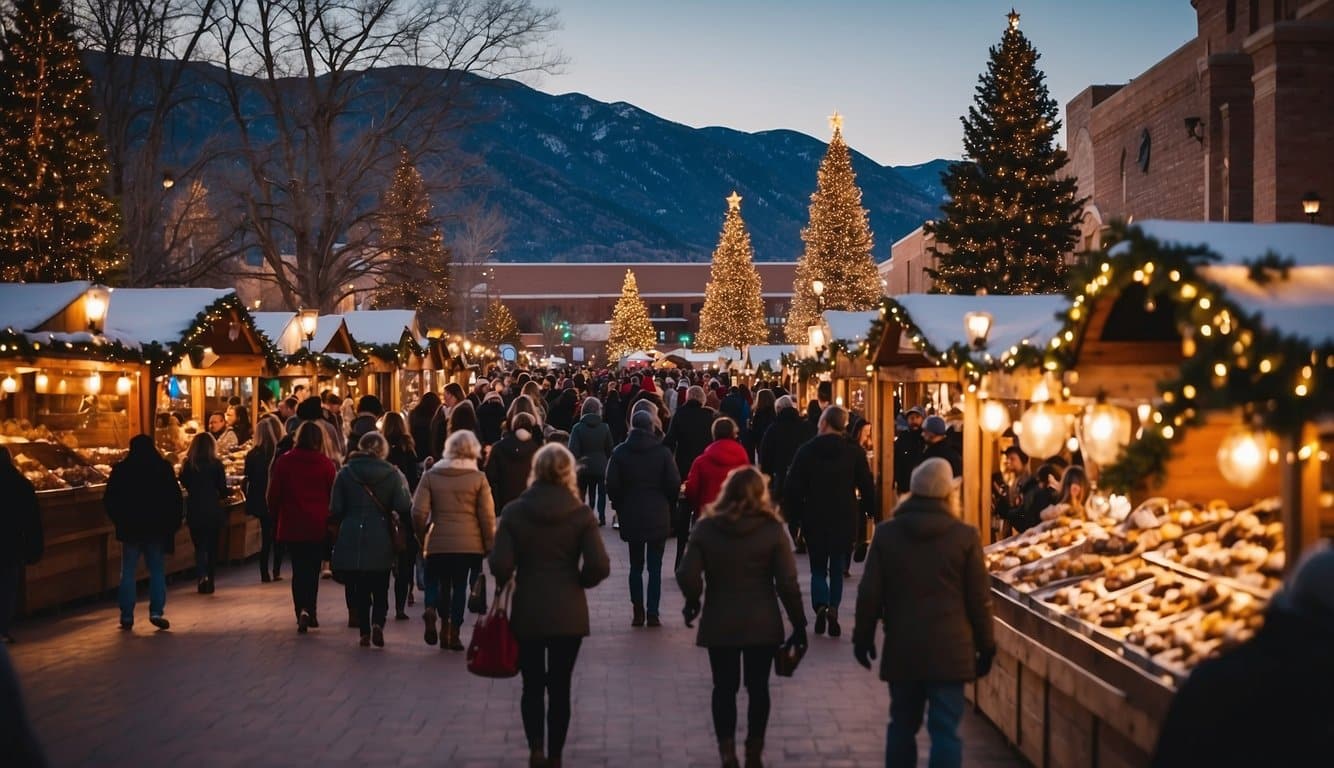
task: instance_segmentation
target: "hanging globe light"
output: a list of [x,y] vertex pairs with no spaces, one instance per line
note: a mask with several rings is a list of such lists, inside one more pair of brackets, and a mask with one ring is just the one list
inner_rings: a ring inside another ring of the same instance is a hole
[[1243,427],[1234,430],[1220,443],[1217,453],[1218,468],[1225,480],[1231,484],[1240,487],[1248,487],[1255,484],[1264,473],[1269,452],[1269,439],[1266,433]]
[[1131,437],[1131,416],[1129,412],[1103,402],[1099,402],[1087,410],[1083,419],[1083,445],[1086,456],[1099,465],[1109,465],[1117,460],[1122,449],[1129,444]]
[[1020,418],[1022,429],[1017,431],[1021,448],[1030,456],[1041,459],[1045,459],[1059,454],[1064,446],[1067,436],[1064,420],[1048,402],[1038,402],[1029,407]]
[[982,405],[980,417],[982,429],[988,433],[997,435],[1003,433],[1009,425],[1011,420],[1007,409],[999,400],[985,400]]

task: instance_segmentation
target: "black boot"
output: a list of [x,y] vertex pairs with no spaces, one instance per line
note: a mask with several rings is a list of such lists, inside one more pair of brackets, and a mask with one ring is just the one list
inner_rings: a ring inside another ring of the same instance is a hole
[[632,627],[643,627],[645,623],[645,612],[642,603],[633,603]]
[[837,638],[841,636],[841,627],[838,620],[837,612],[837,608],[830,608],[827,612],[827,621],[828,625],[827,629],[829,638]]
[[736,753],[736,745],[734,739],[728,739],[719,741],[719,751],[722,768],[739,768],[739,764]]
[[752,741],[748,739],[745,745],[745,757],[744,768],[763,768],[762,758],[763,746],[763,741]]
[[814,633],[817,635],[823,635],[826,629],[827,613],[827,607],[822,605],[815,606],[815,614]]

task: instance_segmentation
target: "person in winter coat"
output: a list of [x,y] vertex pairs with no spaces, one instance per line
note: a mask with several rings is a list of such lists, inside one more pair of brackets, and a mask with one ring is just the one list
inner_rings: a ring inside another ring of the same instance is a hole
[[[428,579],[437,584],[436,604],[427,606],[424,614],[426,643],[434,645],[438,639],[441,649],[460,651],[464,649],[460,636],[468,593],[476,576],[480,574],[482,558],[491,551],[494,544],[495,518],[492,491],[486,477],[477,467],[481,446],[472,432],[460,431],[450,435],[446,442],[444,456],[425,473],[411,502],[415,529],[423,532]],[[439,636],[436,629],[436,615],[444,617]]]
[[355,417],[350,421],[348,440],[349,447],[359,445],[360,437],[372,431],[378,431],[377,423],[385,413],[385,409],[377,396],[368,394],[361,397],[357,404]]
[[381,433],[373,431],[363,435],[334,481],[330,502],[330,522],[338,526],[338,534],[334,542],[331,564],[351,588],[353,610],[358,621],[362,646],[384,647],[383,629],[388,613],[389,574],[397,559],[391,532],[394,523],[406,528],[402,521],[410,512],[412,503],[406,480],[396,467],[385,460],[389,446]]
[[507,413],[506,407],[500,393],[492,389],[488,389],[477,409],[480,432],[479,438],[484,448],[493,445],[503,437],[503,429]]
[[[802,418],[790,396],[784,395],[776,400],[774,420],[760,444],[760,466],[762,473],[769,477],[771,497],[781,504],[783,498],[785,482],[793,457],[802,445],[815,437],[816,431],[809,421]],[[793,539],[797,538],[796,525],[784,511]]]
[[228,493],[224,468],[216,453],[216,442],[208,432],[198,434],[193,438],[180,471],[180,482],[188,495],[186,499],[186,519],[195,551],[198,591],[202,594],[213,594],[217,552],[225,517],[222,502]]
[[[404,475],[410,494],[415,493],[422,473],[421,465],[416,458],[416,448],[403,416],[397,412],[385,413],[381,432],[388,445],[387,461],[392,464]],[[395,620],[407,620],[406,605],[411,605],[416,563],[420,550],[419,539],[412,524],[412,515],[406,515],[402,521],[406,548],[398,554],[394,570]]]
[[[535,418],[527,412],[515,413],[510,422],[510,428],[492,448],[486,461],[485,472],[493,496],[494,508],[498,510],[516,498],[528,487],[532,458],[544,442]],[[517,402],[527,399],[520,396]]]
[[25,565],[35,564],[42,557],[44,542],[39,505],[34,485],[14,465],[8,448],[0,445],[0,496],[8,513],[6,523],[7,534],[0,538],[0,640],[12,644],[11,623],[17,606],[19,586]]
[[751,407],[740,387],[733,385],[729,389],[726,395],[720,403],[719,410],[720,414],[730,417],[738,426],[738,438],[745,444],[748,440],[745,434],[750,423]]
[[894,442],[894,465],[895,487],[900,494],[908,492],[911,473],[922,460],[926,446],[923,431],[924,412],[921,407],[914,406],[905,413],[906,428],[897,433]]
[[746,439],[742,442],[747,448],[753,463],[759,464],[759,450],[765,435],[776,417],[776,398],[772,390],[766,388],[756,391],[749,427],[745,434]]
[[1334,551],[1326,541],[1309,550],[1267,608],[1263,625],[1249,641],[1196,667],[1174,697],[1160,731],[1152,765],[1158,768],[1181,766],[1289,766],[1327,764],[1334,751],[1334,656],[1329,652],[1334,645]]
[[256,518],[261,526],[260,575],[263,583],[281,579],[281,568],[283,557],[283,547],[275,545],[275,521],[267,505],[267,490],[271,466],[276,454],[279,438],[279,425],[276,418],[265,417],[260,419],[256,432],[255,445],[246,454],[244,468],[245,509],[247,514]]
[[296,432],[294,448],[273,460],[267,494],[268,509],[276,521],[275,539],[286,547],[292,566],[291,587],[294,609],[298,625],[298,632],[304,634],[310,627],[318,627],[317,602],[321,563],[324,556],[331,492],[337,472],[335,465],[324,453],[325,433],[317,422],[304,422]]
[[955,477],[962,477],[963,463],[961,454],[954,446],[949,438],[949,427],[941,416],[932,415],[925,420],[922,432],[924,447],[922,454],[923,460],[930,458],[943,458],[950,464]]
[[602,407],[601,402],[592,396],[584,400],[579,421],[570,432],[569,449],[575,457],[578,466],[577,475],[581,495],[597,513],[600,527],[605,525],[606,498],[606,470],[614,445],[610,427],[604,422],[601,415]]
[[[653,433],[653,414],[641,411],[633,418],[631,431],[626,441],[614,449],[607,467],[607,491],[619,516],[621,537],[629,546],[630,562],[629,587],[632,604],[632,626],[660,627],[661,567],[666,541],[672,534],[671,512],[678,495],[681,481],[671,454]],[[644,569],[648,569],[647,603],[644,592]]]
[[422,395],[417,405],[412,408],[408,415],[409,429],[416,449],[418,462],[424,462],[427,457],[431,456],[432,434],[432,419],[440,410],[442,404],[440,398],[436,393],[429,391]]
[[141,556],[149,572],[149,620],[156,628],[167,629],[170,625],[164,614],[167,595],[163,556],[174,552],[174,537],[182,522],[183,501],[180,487],[170,464],[159,454],[151,436],[139,435],[130,440],[127,457],[114,466],[108,479],[103,498],[105,509],[116,530],[116,539],[122,543],[122,563],[119,590],[120,628],[132,629],[137,591],[136,571]]
[[978,531],[955,517],[953,501],[955,482],[947,460],[934,458],[923,461],[910,477],[910,495],[896,507],[892,519],[876,527],[857,597],[853,639],[855,658],[869,670],[875,655],[876,624],[884,623],[884,639],[879,675],[888,683],[891,701],[886,750],[886,766],[917,766],[916,734],[921,726],[925,709],[931,741],[930,765],[961,765],[963,748],[957,733],[964,706],[964,684],[988,673],[996,650],[989,582]]
[[717,415],[714,410],[705,406],[705,394],[703,388],[693,385],[687,392],[687,401],[677,408],[677,412],[671,420],[663,444],[674,453],[679,474],[683,477],[687,476],[695,460],[712,441],[711,428]]
[[511,627],[519,645],[519,664],[523,680],[521,714],[530,753],[530,764],[559,768],[569,725],[572,672],[583,638],[589,635],[589,615],[585,591],[605,580],[611,567],[593,513],[578,497],[573,456],[563,447],[548,444],[534,455],[531,486],[503,509],[489,563],[499,588],[513,578],[517,579],[510,614]]
[[685,498],[698,516],[718,497],[725,479],[732,469],[750,464],[747,453],[737,438],[737,424],[727,417],[721,416],[713,422],[711,429],[713,440],[693,463],[685,480]]
[[829,406],[821,415],[817,437],[801,446],[794,457],[784,485],[784,511],[789,521],[800,525],[806,542],[811,571],[811,599],[816,614],[814,632],[820,636],[827,628],[830,638],[842,635],[837,613],[843,592],[843,575],[848,548],[863,517],[873,518],[875,510],[875,486],[864,452],[845,438],[848,412],[840,406]]
[[614,444],[618,445],[626,439],[628,432],[625,409],[622,403],[619,392],[613,387],[607,393],[604,403],[604,421],[611,430]]
[[566,389],[561,392],[551,407],[548,415],[547,422],[552,428],[568,432],[572,429],[575,421],[575,411],[577,400],[577,395],[573,389]]
[[449,421],[453,410],[462,402],[466,400],[466,395],[461,386],[456,382],[450,382],[444,387],[441,406],[432,417],[430,424],[430,438],[428,455],[434,458],[439,458],[443,453],[444,442],[450,432]]
[[689,549],[675,575],[686,601],[684,612],[687,625],[699,614],[701,593],[705,598],[696,644],[708,649],[713,678],[712,714],[723,765],[736,766],[736,695],[744,678],[749,700],[745,747],[746,765],[760,765],[770,706],[768,684],[773,655],[783,639],[782,605],[794,629],[787,642],[803,648],[807,645],[806,623],[796,566],[781,520],[769,501],[766,479],[754,466],[736,468],[726,477],[720,497],[691,532]]

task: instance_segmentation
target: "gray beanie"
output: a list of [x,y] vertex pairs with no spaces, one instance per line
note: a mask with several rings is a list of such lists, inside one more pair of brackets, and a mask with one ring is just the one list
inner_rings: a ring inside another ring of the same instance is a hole
[[915,496],[934,498],[949,498],[955,487],[952,468],[947,460],[940,458],[930,458],[923,461],[912,473],[910,479],[910,491]]
[[632,417],[631,424],[633,428],[652,430],[658,426],[658,420],[652,413],[646,410],[636,411]]

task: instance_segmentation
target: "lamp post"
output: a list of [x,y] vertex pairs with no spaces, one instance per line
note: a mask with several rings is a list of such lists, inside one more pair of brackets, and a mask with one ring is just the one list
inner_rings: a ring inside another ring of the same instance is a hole
[[313,340],[317,331],[318,317],[318,309],[302,309],[298,310],[300,330],[306,343],[308,352],[313,351]]
[[822,313],[823,311],[823,303],[822,298],[825,287],[824,282],[818,279],[814,279],[811,284],[812,291],[817,299],[817,310]]
[[1301,202],[1303,211],[1308,218],[1311,224],[1315,224],[1319,215],[1322,200],[1315,191],[1310,191],[1304,195]]
[[985,349],[989,332],[993,322],[993,316],[986,312],[973,311],[965,314],[964,323],[970,345],[975,350]]
[[111,289],[103,285],[97,284],[91,286],[85,293],[84,306],[89,330],[95,333],[99,333],[103,330],[107,313],[109,308],[109,301]]

